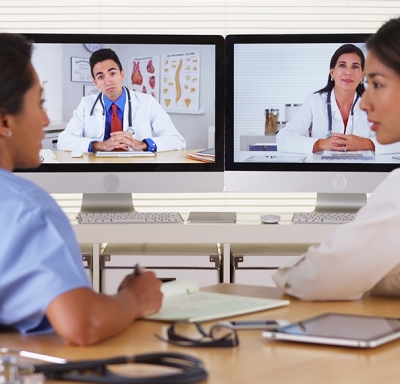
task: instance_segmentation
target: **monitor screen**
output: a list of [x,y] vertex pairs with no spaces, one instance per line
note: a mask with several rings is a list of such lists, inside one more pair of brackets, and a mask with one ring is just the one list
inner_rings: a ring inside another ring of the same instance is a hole
[[[319,35],[229,35],[226,39],[226,122],[225,130],[226,144],[225,186],[227,191],[280,192],[312,192],[332,194],[364,194],[372,191],[387,173],[400,165],[400,143],[382,145],[378,143],[367,119],[367,114],[358,107],[361,99],[353,89],[351,111],[344,117],[340,114],[336,95],[355,81],[355,74],[346,74],[343,88],[338,77],[331,95],[332,101],[327,100],[327,91],[317,93],[334,80],[330,74],[330,62],[335,50],[346,44],[351,44],[360,49],[363,55],[367,54],[365,44],[368,34],[323,34]],[[368,143],[368,147],[352,151],[343,148],[335,149],[326,148],[320,149],[314,145],[318,139],[325,139],[336,132],[356,135]],[[360,64],[355,62],[352,66],[360,71]],[[357,83],[363,82],[363,73]]]
[[[38,169],[16,171],[53,193],[85,193],[182,192],[207,192],[223,190],[223,57],[224,41],[222,36],[129,35],[47,34],[31,34],[26,37],[33,42],[32,63],[38,74],[42,86],[45,101],[44,105],[51,123],[46,127],[40,155],[42,164]],[[146,143],[146,150],[129,147],[115,148],[105,144],[113,135],[111,105],[113,101],[113,87],[119,88],[114,72],[118,75],[124,96],[120,118],[120,129],[138,144]],[[100,49],[109,49],[115,53],[120,62],[122,70],[108,57],[91,68],[89,58]]]

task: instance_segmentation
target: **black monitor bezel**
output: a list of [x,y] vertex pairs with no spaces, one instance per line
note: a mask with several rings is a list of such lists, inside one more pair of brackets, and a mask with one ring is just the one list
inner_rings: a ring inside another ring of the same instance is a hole
[[89,173],[106,172],[224,172],[224,37],[217,35],[168,35],[146,34],[41,34],[21,33],[30,41],[36,43],[80,43],[127,44],[160,44],[183,45],[215,45],[215,163],[165,163],[161,164],[153,163],[103,163],[99,164],[93,163],[45,163],[34,169],[17,169],[13,171],[26,173],[37,172],[59,173],[64,172],[85,172]]
[[234,54],[234,49],[236,44],[278,44],[301,43],[361,43],[365,42],[371,34],[361,33],[345,33],[341,34],[286,34],[230,35],[226,36],[225,43],[225,171],[284,171],[346,172],[387,172],[399,167],[399,164],[393,163],[364,163],[360,164],[348,163],[267,163],[246,163],[234,161]]

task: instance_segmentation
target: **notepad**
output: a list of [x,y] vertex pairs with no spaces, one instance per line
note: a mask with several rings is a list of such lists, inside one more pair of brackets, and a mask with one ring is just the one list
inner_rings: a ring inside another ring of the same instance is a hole
[[146,317],[146,319],[164,321],[179,321],[198,322],[245,314],[258,311],[270,309],[290,304],[288,300],[281,300],[240,296],[208,292],[199,291],[198,285],[194,279],[183,279],[164,283],[161,288],[164,295],[161,310],[157,313]]

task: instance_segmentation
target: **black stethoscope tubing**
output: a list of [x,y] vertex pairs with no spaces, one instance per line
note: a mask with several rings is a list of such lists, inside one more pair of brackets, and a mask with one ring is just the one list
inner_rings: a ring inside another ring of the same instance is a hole
[[[132,115],[131,96],[129,91],[127,87],[123,86],[124,90],[125,89],[128,96],[128,109],[129,113],[128,116],[128,120],[129,128],[133,127],[132,126]],[[102,106],[102,111],[103,117],[105,114],[105,108],[104,103],[102,97],[103,93],[101,92],[100,92],[97,97],[92,107],[90,112],[90,116],[92,116],[94,111],[94,109],[98,101],[99,103],[99,100]]]
[[[327,104],[328,124],[328,138],[331,137],[332,133],[332,117],[331,98],[331,91],[329,91],[327,95]],[[353,120],[354,111],[354,108],[360,96],[357,92],[357,96],[355,100],[352,105],[350,114]]]
[[[34,365],[34,373],[43,373],[49,380],[61,380],[113,384],[155,384],[159,383],[168,384],[178,384],[195,383],[204,380],[208,374],[204,367],[203,363],[197,358],[185,354],[164,352],[156,353],[141,354],[130,356],[124,356],[101,360],[96,360],[69,362],[61,364]],[[180,369],[182,372],[155,376],[151,377],[131,377],[121,376],[110,372],[107,368],[108,365],[117,364],[126,364],[128,363],[135,363],[165,366]]]

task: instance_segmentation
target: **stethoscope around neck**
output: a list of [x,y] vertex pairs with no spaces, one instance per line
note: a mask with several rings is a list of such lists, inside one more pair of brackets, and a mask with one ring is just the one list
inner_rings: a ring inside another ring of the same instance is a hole
[[[131,96],[129,91],[127,87],[126,86],[122,86],[125,90],[128,97],[128,120],[129,128],[133,127],[132,126],[132,115]],[[100,92],[97,97],[92,107],[90,112],[90,116],[92,116],[94,111],[94,109],[97,103],[100,102],[102,106],[102,111],[103,117],[105,114],[105,107],[102,96],[103,94],[104,93]]]
[[[329,91],[327,95],[327,103],[328,123],[328,131],[327,138],[330,138],[332,135],[332,116],[331,99],[331,95],[332,91]],[[350,114],[352,121],[352,129],[353,131],[354,115],[354,108],[360,96],[357,92],[357,94],[356,98],[354,101],[351,107]]]

